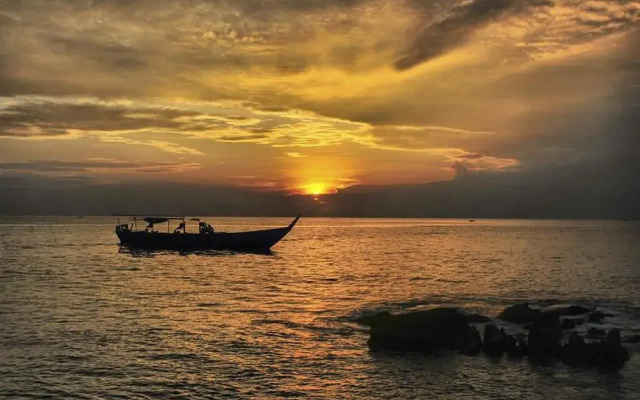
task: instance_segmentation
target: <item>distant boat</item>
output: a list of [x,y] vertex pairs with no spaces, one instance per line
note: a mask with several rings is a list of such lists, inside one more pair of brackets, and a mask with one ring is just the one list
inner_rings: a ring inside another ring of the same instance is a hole
[[474,222],[477,220],[473,219],[469,219],[469,222]]
[[[267,252],[287,234],[291,231],[301,216],[300,213],[288,226],[279,228],[262,230],[229,233],[216,231],[209,225],[197,218],[190,218],[194,221],[198,221],[199,233],[186,232],[185,217],[133,217],[131,226],[127,224],[118,224],[114,230],[122,245],[130,247],[148,249],[191,250],[204,250],[208,249],[262,252]],[[174,231],[170,232],[168,226],[167,232],[160,232],[154,229],[155,224],[168,222],[172,220],[178,220],[182,221]],[[143,220],[149,225],[143,230],[137,230],[137,220]]]

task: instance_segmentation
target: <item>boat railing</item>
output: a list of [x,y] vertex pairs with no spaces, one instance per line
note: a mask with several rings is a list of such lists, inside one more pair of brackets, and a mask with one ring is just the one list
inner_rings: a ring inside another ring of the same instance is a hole
[[[131,216],[128,223],[122,224],[118,217],[117,229],[122,232],[140,232],[155,233],[159,232],[153,228],[160,223],[167,223],[167,233],[171,233],[171,221],[181,221],[173,231],[174,234],[187,233],[187,221],[194,221],[198,222],[198,229],[199,233],[213,233],[213,228],[203,220],[200,218],[174,217],[142,216]],[[137,225],[138,221],[143,221],[147,226],[143,229],[138,229]],[[206,229],[202,230],[202,226],[206,226]]]

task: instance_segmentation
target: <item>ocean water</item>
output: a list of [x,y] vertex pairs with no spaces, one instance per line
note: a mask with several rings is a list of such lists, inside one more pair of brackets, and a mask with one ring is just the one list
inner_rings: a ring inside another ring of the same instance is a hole
[[[506,399],[640,399],[640,352],[631,344],[632,358],[619,373],[600,374],[595,370],[572,369],[561,364],[535,365],[526,360],[494,359],[440,353],[429,356],[370,353],[366,347],[367,329],[352,322],[360,315],[382,310],[399,311],[450,304],[494,316],[506,306],[524,300],[542,304],[560,301],[596,306],[615,315],[602,326],[621,328],[624,336],[640,333],[640,223],[619,221],[449,220],[421,219],[326,219],[302,218],[294,230],[267,255],[209,252],[182,254],[175,252],[133,252],[119,246],[114,231],[115,217],[0,217],[0,398],[129,399],[262,399],[266,398],[343,399]],[[208,218],[218,230],[237,231],[287,225],[289,218]]]

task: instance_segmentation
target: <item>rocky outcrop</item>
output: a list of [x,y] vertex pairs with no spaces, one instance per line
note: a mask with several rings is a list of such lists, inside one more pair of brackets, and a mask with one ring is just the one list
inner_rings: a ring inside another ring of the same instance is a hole
[[[413,351],[428,352],[438,349],[458,349],[461,354],[475,355],[482,351],[489,357],[499,357],[506,353],[510,357],[527,357],[534,362],[545,362],[560,358],[567,365],[575,367],[586,367],[595,366],[602,371],[610,371],[620,369],[629,358],[629,353],[621,344],[620,332],[614,328],[608,332],[594,327],[588,329],[586,339],[572,331],[564,346],[562,343],[567,331],[584,322],[584,318],[575,318],[590,311],[582,306],[566,306],[544,311],[532,308],[526,302],[508,307],[499,315],[499,319],[519,324],[529,330],[527,336],[520,334],[512,336],[492,323],[485,323],[482,336],[477,327],[468,325],[472,323],[482,323],[487,320],[485,317],[464,313],[455,308],[438,308],[395,315],[385,312],[360,318],[357,322],[371,326],[368,346],[373,351]],[[592,311],[587,317],[591,323],[597,323],[605,316],[600,311]],[[640,340],[633,336],[630,341]]]
[[542,310],[534,309],[530,308],[529,303],[521,303],[505,308],[496,318],[506,321],[520,324],[535,323],[542,314]]
[[632,335],[630,336],[625,338],[624,340],[626,343],[630,343],[635,344],[640,343],[640,335]]
[[561,348],[559,342],[561,335],[560,329],[554,328],[547,328],[535,327],[529,331],[528,340],[528,353],[530,360],[541,361],[547,361],[560,354]]
[[620,332],[616,328],[608,332],[606,339],[598,343],[585,343],[584,339],[575,333],[571,335],[568,342],[563,348],[561,359],[565,364],[576,367],[586,367],[594,365],[600,370],[606,372],[620,369],[629,358],[629,353],[621,344]]
[[562,349],[561,360],[567,365],[575,367],[586,367],[590,366],[594,363],[596,354],[596,345],[585,343],[584,338],[575,333],[573,333],[569,338],[568,343],[564,345]]
[[555,307],[543,312],[554,315],[558,317],[567,316],[575,316],[582,315],[588,313],[591,309],[578,305],[570,305],[566,306]]
[[588,316],[588,322],[593,323],[601,324],[603,318],[604,320],[605,316],[602,312],[598,311],[593,311],[595,312],[591,312]]
[[605,330],[592,327],[587,330],[587,337],[590,339],[598,339],[602,338],[606,335],[606,331]]
[[482,340],[479,332],[477,328],[474,326],[469,328],[468,334],[465,340],[463,340],[460,350],[461,353],[469,355],[477,355],[481,351],[482,347]]
[[505,335],[505,350],[508,356],[518,358],[526,356],[528,353],[528,346],[524,338],[520,337],[516,337],[509,335]]
[[482,347],[485,354],[491,357],[498,357],[502,355],[505,349],[505,337],[504,332],[500,330],[493,324],[486,324],[484,330],[484,336],[482,344]]
[[464,342],[468,340],[469,331],[469,324],[467,318],[455,308],[436,308],[431,310],[419,311],[403,314],[383,316],[379,318],[370,320],[370,338],[367,344],[372,351],[386,350],[391,351],[420,351],[425,352],[442,348],[460,348]]
[[621,346],[620,330],[614,329],[609,331],[606,339],[597,345],[595,363],[599,370],[604,371],[611,371],[620,369],[629,358],[629,353],[625,348]]
[[561,330],[567,330],[574,329],[576,326],[576,320],[567,318],[563,318],[565,319],[562,319],[559,326]]
[[354,321],[358,323],[367,326],[371,326],[372,324],[385,319],[391,316],[391,314],[387,311],[383,311],[372,315],[366,315],[359,318]]
[[480,314],[474,313],[470,313],[472,314],[465,314],[467,318],[469,323],[487,323],[493,321],[488,317]]
[[[531,326],[536,325],[554,325],[559,323],[561,317],[574,317],[588,313],[591,309],[578,305],[559,306],[546,310],[542,310],[530,307],[528,303],[520,303],[506,308],[499,314],[497,318],[506,321],[519,324],[523,324]],[[584,320],[576,318],[563,318],[562,321],[567,330],[573,328],[578,323],[580,323]]]

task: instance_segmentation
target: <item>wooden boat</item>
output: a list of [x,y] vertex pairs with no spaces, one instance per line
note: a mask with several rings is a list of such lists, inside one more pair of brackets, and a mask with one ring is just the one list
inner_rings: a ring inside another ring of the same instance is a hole
[[[279,228],[262,230],[229,233],[216,231],[209,225],[196,218],[190,219],[199,222],[199,233],[186,232],[185,218],[167,217],[134,217],[131,226],[127,224],[118,224],[114,230],[120,240],[121,244],[134,248],[153,249],[186,250],[203,250],[207,249],[261,252],[267,252],[287,234],[291,231],[301,216],[299,214],[288,226]],[[154,224],[168,222],[172,220],[182,220],[179,226],[171,233],[168,227],[167,232],[161,232],[154,230]],[[142,220],[148,223],[146,230],[136,230],[136,220]]]

